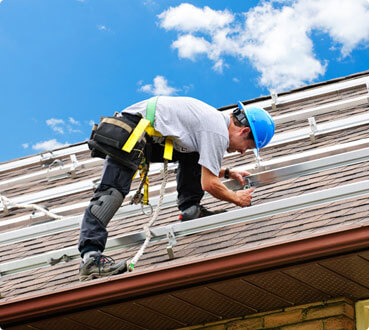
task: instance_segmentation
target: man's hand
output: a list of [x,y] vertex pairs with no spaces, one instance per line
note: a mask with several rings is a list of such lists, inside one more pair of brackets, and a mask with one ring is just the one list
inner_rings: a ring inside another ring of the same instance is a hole
[[[202,172],[201,181],[203,190],[206,191],[216,198],[226,201],[231,202],[241,207],[250,206],[252,197],[251,193],[254,191],[254,188],[243,190],[234,191],[230,190],[220,181],[219,177],[215,175],[209,170],[205,167],[202,167]],[[244,176],[251,175],[245,171],[239,171],[231,170],[229,174],[232,178],[238,181],[244,187]]]
[[238,200],[235,204],[241,207],[245,207],[251,205],[252,195],[253,190],[254,192],[254,188],[250,188],[250,189],[236,191],[236,194],[238,198]]
[[250,173],[246,171],[242,171],[234,170],[233,169],[229,171],[229,177],[235,180],[237,180],[242,187],[245,185],[245,176],[249,176],[250,174]]

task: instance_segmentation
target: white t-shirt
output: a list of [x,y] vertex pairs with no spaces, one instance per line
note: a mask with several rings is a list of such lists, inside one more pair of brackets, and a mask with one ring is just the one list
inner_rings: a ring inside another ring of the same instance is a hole
[[[215,108],[199,100],[193,98],[187,97],[160,96],[157,101],[154,125],[154,128],[164,136],[169,136],[173,138],[175,150],[182,152],[198,152],[200,156],[199,160],[199,164],[210,170],[214,175],[218,176],[221,168],[221,164],[225,153],[229,145],[228,127],[231,119],[226,115]],[[123,113],[138,114],[145,117],[148,100],[144,100],[129,107],[123,110]]]

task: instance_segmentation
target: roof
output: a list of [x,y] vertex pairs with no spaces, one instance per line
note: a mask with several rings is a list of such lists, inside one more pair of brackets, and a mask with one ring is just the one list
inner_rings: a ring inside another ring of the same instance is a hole
[[[14,160],[0,164],[0,192],[5,198],[0,206],[0,274],[0,325],[28,324],[36,327],[79,328],[89,325],[99,329],[109,326],[120,328],[177,328],[341,296],[354,300],[369,298],[369,282],[366,275],[369,265],[369,182],[369,141],[368,137],[369,115],[368,91],[369,71],[281,94],[245,101],[247,105],[259,105],[270,111],[276,121],[276,134],[269,146],[261,150],[262,161],[258,165],[251,151],[244,156],[233,154],[226,155],[224,166],[244,168],[252,171],[254,179],[265,182],[254,191],[253,206],[242,209],[208,196],[204,199],[205,206],[211,209],[227,209],[225,214],[179,224],[175,197],[175,164],[170,166],[170,178],[160,215],[152,230],[155,236],[132,273],[82,283],[78,281],[78,252],[76,248],[81,217],[101,173],[102,160],[90,158],[86,142],[41,154]],[[143,226],[149,219],[140,209],[125,202],[109,225],[107,253],[117,260],[131,259],[142,244]],[[160,166],[153,166],[150,176],[152,205],[157,203],[161,178]],[[37,204],[64,218],[55,219],[36,210],[23,208],[24,204]],[[174,260],[167,255],[168,233],[175,233]],[[138,185],[137,179],[132,186],[133,193]],[[229,112],[233,105],[220,109]]]

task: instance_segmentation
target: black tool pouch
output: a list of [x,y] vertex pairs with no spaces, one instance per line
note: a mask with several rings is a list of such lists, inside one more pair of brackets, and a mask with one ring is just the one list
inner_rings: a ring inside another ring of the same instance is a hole
[[106,155],[108,155],[117,162],[136,171],[143,157],[146,141],[146,134],[139,139],[130,153],[123,151],[122,148],[141,118],[136,116],[126,114],[119,117],[101,117],[99,125],[94,125],[88,144],[92,157],[97,157],[105,159]]

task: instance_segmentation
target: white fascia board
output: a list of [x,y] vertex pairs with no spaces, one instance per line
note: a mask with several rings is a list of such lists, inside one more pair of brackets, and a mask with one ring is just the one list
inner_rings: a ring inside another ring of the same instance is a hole
[[[366,105],[369,101],[369,94],[356,97],[338,101],[332,102],[326,104],[305,109],[291,112],[282,115],[274,116],[273,115],[273,119],[276,125],[278,125],[289,122],[294,121],[307,119],[314,116],[327,113],[351,108],[362,105]],[[264,108],[268,107],[263,103],[252,103],[245,106],[247,108],[253,106]],[[229,114],[234,110],[231,109],[224,112]]]
[[307,119],[314,116],[340,110],[347,109],[357,106],[362,105],[368,104],[369,98],[369,94],[361,96],[355,98],[334,102],[327,104],[311,108],[293,112],[273,117],[274,121],[276,125],[289,122],[291,121]]
[[338,154],[345,153],[356,150],[369,147],[369,138],[365,138],[367,139],[363,139],[342,144],[337,144],[332,146],[316,149],[314,149],[299,153],[270,159],[265,161],[261,160],[259,166],[250,165],[246,167],[236,167],[236,169],[245,169],[250,172],[254,173],[258,173],[260,171],[268,170],[296,164],[326,157],[333,156]]
[[0,173],[3,172],[16,169],[17,168],[31,165],[39,163],[43,161],[42,154],[50,154],[51,159],[56,159],[60,157],[75,154],[89,150],[88,149],[87,141],[83,144],[71,147],[66,147],[62,149],[45,152],[37,155],[22,159],[13,161],[0,165]]
[[[0,230],[2,230],[2,227],[6,227],[9,225],[32,219],[35,219],[40,218],[45,216],[45,214],[41,212],[32,212],[32,214],[22,216],[0,221]],[[89,203],[89,201],[84,201],[86,202],[77,203],[65,206],[53,208],[49,211],[55,214],[61,214],[65,212],[68,212],[76,210],[83,209],[87,207]],[[64,216],[63,221],[67,218],[65,217]],[[40,224],[36,227],[44,225]],[[57,223],[61,223],[58,221],[54,222]],[[17,229],[15,231],[19,230],[21,229]],[[28,227],[27,228],[23,228],[23,229],[27,229]],[[11,232],[13,231],[8,231]],[[0,241],[1,243],[1,238]]]
[[[325,122],[317,125],[317,129],[314,133],[315,136],[331,133],[345,129],[356,127],[369,124],[369,112],[366,113],[338,120]],[[304,139],[309,138],[311,130],[309,126],[301,129],[290,131],[283,133],[275,134],[270,142],[267,147],[269,148],[278,145],[293,142]]]
[[[275,159],[264,162],[262,167],[250,177],[251,182],[261,181],[266,177],[268,181],[272,178],[282,180],[290,178],[314,173],[324,170],[348,165],[366,161],[369,159],[369,139],[366,139],[360,143],[351,142],[340,146],[334,146],[320,150],[314,154],[311,152],[307,152],[291,156],[281,157],[279,162]],[[0,245],[6,245],[24,240],[53,234],[58,232],[75,229],[80,226],[81,216],[67,217],[60,221],[54,221],[34,226],[3,233],[0,234]],[[114,218],[128,217],[134,214],[142,213],[140,205],[129,205],[129,202],[125,202],[122,207],[118,210]],[[174,206],[176,202],[176,193],[165,194],[163,208]],[[240,188],[238,183],[234,180],[228,180],[223,182],[229,189],[236,190]],[[153,208],[157,206],[159,197],[157,196],[149,199]],[[240,169],[252,172],[252,168],[239,167],[234,169]],[[347,152],[336,154],[337,152],[343,150]],[[78,208],[81,208],[82,203],[78,203]],[[367,147],[356,150],[361,146]],[[82,204],[87,207],[88,202]],[[210,197],[207,193],[205,198]],[[56,213],[57,209],[51,210]],[[172,187],[176,183],[171,183]]]
[[[151,228],[153,241],[166,240],[167,234],[172,231],[176,237],[189,235],[248,221],[268,217],[293,211],[300,210],[337,201],[342,201],[351,198],[369,195],[369,180],[359,182],[340,186],[288,198],[232,211],[220,214],[171,225]],[[79,253],[76,247],[69,247],[58,250],[52,251],[18,260],[6,262],[0,264],[0,276],[16,273],[27,270],[49,266],[49,262],[51,258],[56,259],[66,255],[72,259],[79,258]],[[106,252],[141,243],[145,238],[145,232],[141,231],[114,238],[107,239]]]
[[[73,183],[59,187],[52,188],[41,191],[35,193],[22,195],[15,197],[10,198],[12,202],[19,204],[22,203],[36,203],[51,199],[56,198],[63,196],[74,194],[88,190],[93,190],[94,186],[93,179],[88,179],[79,182]],[[1,212],[4,208],[0,203],[0,210]]]
[[[367,84],[369,80],[369,74],[366,76],[329,84],[321,86],[317,86],[303,91],[297,91],[290,94],[278,96],[277,100],[276,105],[302,100],[308,98],[310,98],[324,94],[327,94],[336,91]],[[264,101],[256,101],[252,103],[247,104],[247,106],[257,106],[263,108],[272,106],[273,103],[272,98]]]
[[[348,199],[362,196],[369,195],[369,180],[365,180],[360,182],[344,185],[315,192],[307,193],[301,195],[288,198],[245,208],[208,217],[176,224],[171,226],[176,236],[183,236],[208,230],[243,222],[262,218],[288,212],[295,211],[311,207]],[[153,236],[163,236],[162,228],[156,230],[152,228]]]
[[[53,221],[29,227],[3,233],[0,234],[0,246],[7,245],[18,242],[35,238],[46,236],[79,228],[82,220],[83,214],[67,217],[62,220]],[[113,219],[127,218],[137,214],[142,214],[142,209],[141,205],[130,204],[126,201],[118,210],[114,216]],[[172,193],[165,196],[162,205],[162,210],[176,205],[177,199],[176,193]],[[156,208],[159,200],[159,196],[151,198],[150,202],[152,207]],[[144,208],[148,211],[148,206]],[[83,204],[88,205],[88,202]]]
[[[98,181],[100,180],[100,175],[98,177],[77,182],[58,187],[47,189],[35,193],[9,198],[14,203],[36,203],[48,200],[81,192],[95,189]],[[163,164],[152,164],[155,166],[150,166],[150,175],[158,173],[161,171],[160,168]],[[175,164],[171,164],[168,166],[168,170],[172,170],[175,168]],[[0,212],[5,209],[0,201]],[[13,206],[8,206],[9,210]],[[151,189],[155,191],[155,188]],[[131,194],[127,195],[131,197]]]
[[94,158],[78,163],[78,167],[72,164],[64,166],[60,166],[55,168],[49,169],[45,169],[37,172],[22,176],[19,176],[8,180],[0,181],[0,189],[4,190],[17,184],[31,182],[44,179],[44,178],[57,176],[70,173],[79,169],[86,169],[94,167],[99,165],[103,163],[103,159],[98,158]]

